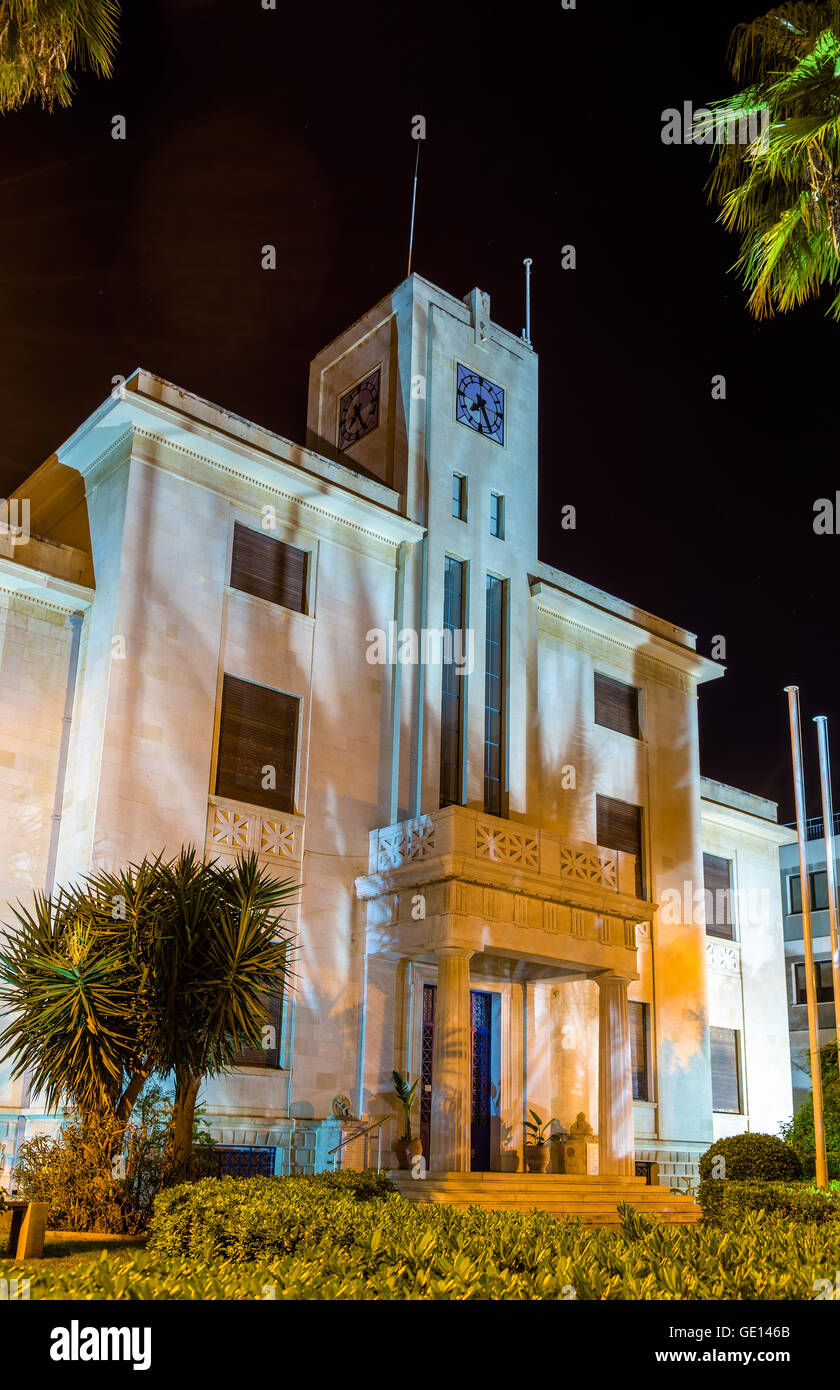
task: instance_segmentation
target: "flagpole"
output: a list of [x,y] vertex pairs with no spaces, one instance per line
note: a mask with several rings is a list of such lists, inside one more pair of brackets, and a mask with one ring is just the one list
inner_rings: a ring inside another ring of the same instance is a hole
[[829,915],[834,1004],[835,1032],[840,1039],[840,953],[838,924],[837,878],[833,839],[833,827],[834,821],[827,722],[826,715],[814,716],[817,727],[819,752],[822,808],[826,862],[827,888]]
[[784,688],[788,695],[793,776],[796,811],[804,952],[805,956],[805,975],[815,1139],[815,1162],[817,1187],[827,1187],[827,1173],[820,1062],[819,1038],[812,936],[810,883],[808,871],[806,839],[806,812],[798,690],[798,686],[790,686]]
[[410,278],[411,272],[416,202],[419,165],[420,142],[418,139],[417,146],[411,211],[407,274]]

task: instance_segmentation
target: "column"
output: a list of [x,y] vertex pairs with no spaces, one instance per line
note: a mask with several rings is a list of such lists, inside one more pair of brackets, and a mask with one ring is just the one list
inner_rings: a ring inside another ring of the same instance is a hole
[[431,1133],[430,1140],[431,1154],[430,1169],[434,1171],[468,1172],[470,1168],[471,1080],[471,1023],[469,961],[473,951],[454,947],[436,949],[438,964],[433,1054]]
[[596,977],[599,990],[599,1127],[600,1173],[606,1175],[634,1175],[634,1135],[631,1064],[627,990],[630,980],[611,971]]

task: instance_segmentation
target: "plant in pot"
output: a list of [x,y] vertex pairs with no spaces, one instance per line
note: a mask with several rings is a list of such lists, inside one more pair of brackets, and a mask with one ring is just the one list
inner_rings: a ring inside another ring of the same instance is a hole
[[420,1138],[412,1138],[411,1110],[414,1097],[418,1084],[418,1080],[409,1086],[409,1080],[397,1071],[393,1071],[394,1092],[403,1110],[404,1122],[404,1133],[393,1145],[399,1169],[404,1170],[411,1169],[413,1160],[422,1154],[422,1144]]
[[550,1119],[543,1122],[537,1112],[532,1109],[529,1112],[531,1119],[524,1122],[526,1138],[525,1156],[527,1171],[533,1173],[545,1173],[548,1168],[550,1159],[549,1138],[549,1128],[554,1121]]

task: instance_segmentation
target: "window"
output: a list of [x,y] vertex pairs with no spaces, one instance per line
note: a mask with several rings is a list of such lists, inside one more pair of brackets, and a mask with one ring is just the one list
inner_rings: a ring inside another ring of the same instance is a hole
[[490,504],[490,527],[491,535],[504,540],[504,497],[497,493],[491,491]]
[[649,1101],[651,1097],[649,1062],[649,1026],[650,1004],[630,1000],[628,1007],[631,1050],[631,1061],[633,1092],[633,1099]]
[[595,722],[600,725],[623,733],[636,739],[640,738],[639,713],[639,689],[599,672],[595,672],[594,688],[595,708]]
[[457,473],[453,473],[452,486],[452,516],[462,521],[467,521],[467,481],[465,477]]
[[216,782],[215,792],[220,796],[288,812],[293,812],[299,701],[297,697],[224,674]]
[[[815,961],[815,974],[817,998],[817,1003],[824,1003],[833,1002],[833,981],[831,960]],[[805,963],[796,963],[795,968],[795,1003],[800,1004],[807,1004]]]
[[[808,874],[810,890],[810,905],[812,911],[824,910],[828,908],[828,898],[827,875],[826,871],[813,871]],[[800,874],[790,875],[790,911],[797,914],[802,912],[801,881]]]
[[645,898],[642,853],[642,808],[604,796],[598,795],[596,799],[597,829],[597,845],[635,855],[636,893],[639,898]]
[[742,1113],[739,1047],[739,1036],[738,1031],[726,1028],[710,1027],[713,1110],[716,1112],[738,1114]]
[[263,1038],[270,1045],[265,1048],[246,1048],[237,1053],[234,1065],[241,1066],[259,1066],[277,1068],[280,1064],[281,1035],[283,1000],[282,988],[274,994],[262,997],[262,1002],[267,1014],[267,1024],[263,1026],[270,1028],[271,1032],[263,1032]]
[[302,613],[306,613],[307,553],[291,545],[236,522],[234,526],[234,535],[230,582],[232,587]]
[[709,854],[703,853],[706,935],[732,940],[734,935],[731,911],[731,861]]
[[504,769],[504,744],[506,657],[506,623],[505,582],[488,574],[486,581],[485,702],[485,736],[484,811],[500,817],[503,813]]
[[[445,647],[442,668],[442,689],[440,771],[440,806],[462,803],[463,796],[462,755],[462,705],[465,676],[454,660],[446,660],[447,652]],[[465,618],[466,564],[447,556],[445,560],[443,629],[453,634],[451,639],[453,652],[456,644],[455,633],[461,633],[459,650],[463,651],[463,630]]]

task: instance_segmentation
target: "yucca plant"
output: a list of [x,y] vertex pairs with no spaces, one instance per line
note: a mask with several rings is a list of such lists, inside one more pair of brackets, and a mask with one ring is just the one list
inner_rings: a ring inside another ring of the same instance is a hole
[[0,112],[13,111],[33,99],[49,110],[57,103],[65,107],[70,105],[74,86],[70,73],[71,67],[88,68],[98,75],[108,77],[112,74],[114,52],[118,39],[119,3],[115,0],[0,0]]
[[400,1072],[393,1070],[392,1075],[395,1093],[402,1108],[404,1121],[404,1132],[401,1138],[410,1141],[412,1137],[411,1110],[419,1079],[409,1085],[408,1076],[404,1077]]
[[[791,310],[837,285],[840,274],[840,0],[818,0],[818,4],[793,0],[734,30],[730,43],[731,72],[742,88],[731,97],[710,104],[710,114],[699,116],[693,132],[694,140],[715,145],[716,166],[710,182],[710,198],[721,206],[720,219],[726,228],[741,235],[741,249],[735,265],[749,294],[748,309],[757,318]],[[827,312],[840,319],[840,295],[836,292]]]
[[1,1060],[12,1059],[14,1077],[29,1069],[34,1086],[52,1107],[69,1100],[83,1113],[113,1113],[124,1123],[150,1074],[175,1074],[175,1096],[172,1127],[174,1173],[184,1173],[190,1160],[196,1099],[202,1078],[230,1068],[240,1050],[260,1045],[268,1017],[265,998],[289,983],[291,938],[281,912],[296,886],[270,877],[252,853],[228,865],[202,861],[190,847],[171,860],[148,858],[117,873],[99,871],[49,899],[37,898],[31,910],[19,905],[0,945],[0,1007],[10,1016],[0,1036]]

